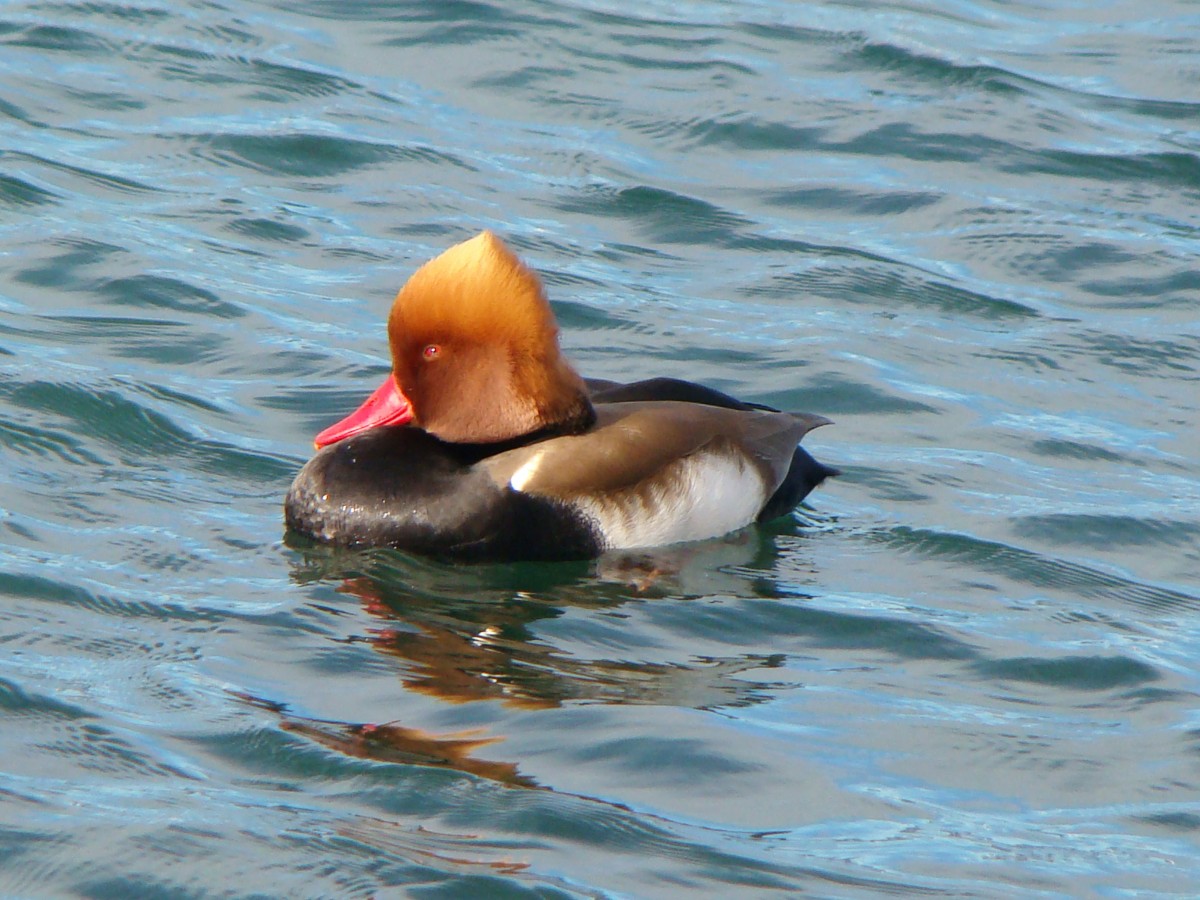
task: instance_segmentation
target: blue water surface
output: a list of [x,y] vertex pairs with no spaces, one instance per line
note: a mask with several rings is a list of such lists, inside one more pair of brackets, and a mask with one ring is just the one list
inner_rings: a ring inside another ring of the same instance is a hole
[[[1200,880],[1200,91],[1200,8],[1190,2],[585,2],[14,2],[0,5],[0,886],[4,896],[817,897],[1193,897]],[[351,409],[384,377],[389,299],[418,264],[484,228],[496,229],[545,278],[570,356],[585,374],[628,381],[660,374],[699,380],[747,399],[834,418],[805,444],[843,472],[787,520],[696,545],[567,565],[454,566],[388,552],[338,553],[284,543],[281,500],[315,433]]]

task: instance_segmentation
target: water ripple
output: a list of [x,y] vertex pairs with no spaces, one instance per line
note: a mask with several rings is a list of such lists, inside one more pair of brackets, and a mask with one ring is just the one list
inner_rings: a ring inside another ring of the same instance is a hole
[[[1195,255],[1200,176],[1193,10],[1185,0],[1107,6],[724,3],[398,3],[254,0],[238,5],[15,0],[0,7],[0,551],[1,893],[28,894],[605,896],[1159,893],[1190,896],[1200,867],[1188,797],[1196,792],[1197,521]],[[386,370],[386,309],[398,285],[421,261],[490,226],[544,274],[572,357],[588,375],[692,377],[760,402],[836,415],[813,452],[845,470],[792,518],[709,542],[562,566],[450,566],[387,552],[352,554],[283,544],[279,502],[316,429],[353,406]]]
[[1084,565],[1050,557],[1017,547],[960,534],[942,533],[931,530],[897,527],[878,537],[905,551],[951,559],[1043,589],[1069,588],[1072,592],[1112,599],[1147,609],[1159,611],[1200,608],[1200,596],[1140,582]]

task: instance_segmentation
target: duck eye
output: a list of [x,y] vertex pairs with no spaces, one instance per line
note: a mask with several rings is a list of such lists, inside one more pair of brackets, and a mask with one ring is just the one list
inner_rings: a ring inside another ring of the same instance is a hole
[[431,361],[436,359],[440,356],[441,350],[440,346],[436,344],[429,344],[424,347],[422,351],[423,358],[427,361]]

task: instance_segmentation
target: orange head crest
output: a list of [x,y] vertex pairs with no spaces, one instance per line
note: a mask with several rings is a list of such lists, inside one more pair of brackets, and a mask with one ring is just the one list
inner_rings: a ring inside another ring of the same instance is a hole
[[557,324],[538,277],[491,231],[486,232],[450,248],[418,269],[397,295],[387,324],[395,381],[411,404],[416,424],[446,441],[479,443],[507,440],[548,427],[569,425],[574,419],[591,417],[584,384],[560,353]]

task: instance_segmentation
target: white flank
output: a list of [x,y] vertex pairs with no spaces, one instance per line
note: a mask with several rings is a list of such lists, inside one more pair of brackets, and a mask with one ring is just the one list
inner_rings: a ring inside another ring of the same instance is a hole
[[[659,483],[641,492],[631,491],[596,497],[581,497],[573,500],[573,504],[598,524],[605,549],[612,550],[640,548],[717,537],[751,523],[766,500],[764,483],[756,470],[739,459],[717,453],[700,453],[678,461],[654,481]],[[512,480],[515,487],[518,476],[537,458],[516,473]]]
[[511,477],[509,484],[515,491],[522,491],[531,479],[535,476],[545,454],[544,450],[538,452],[516,470]]

